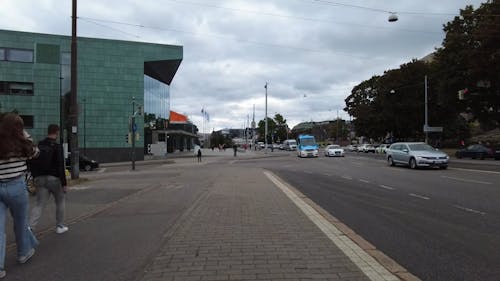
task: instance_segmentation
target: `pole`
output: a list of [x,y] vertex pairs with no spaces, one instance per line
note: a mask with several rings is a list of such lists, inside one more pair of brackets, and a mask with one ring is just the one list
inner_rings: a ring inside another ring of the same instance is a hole
[[339,137],[339,113],[337,108],[337,129],[336,140],[337,144],[339,144],[340,146]]
[[84,121],[83,124],[84,128],[83,133],[83,154],[86,155],[86,98],[83,98],[83,111],[84,109],[83,116]]
[[426,74],[424,78],[425,96],[425,122],[424,126],[425,130],[425,143],[428,143],[428,130],[427,132],[428,124],[428,97],[427,76]]
[[266,81],[265,88],[265,153],[267,153],[267,144],[268,126],[267,107],[267,90],[268,84]]
[[63,120],[62,122],[63,116],[63,104],[62,97],[63,99],[62,92],[62,79],[63,81],[62,72],[62,63],[60,60],[60,64],[59,83],[59,119],[60,135],[59,133],[60,144],[62,145],[64,141],[64,137]]
[[71,49],[71,91],[70,120],[71,129],[70,133],[71,167],[71,179],[79,179],[79,158],[78,135],[78,119],[77,84],[77,15],[77,0],[72,0],[72,26]]
[[130,130],[131,132],[131,139],[132,149],[131,153],[132,167],[133,172],[135,169],[135,97],[132,97],[132,107],[131,126]]

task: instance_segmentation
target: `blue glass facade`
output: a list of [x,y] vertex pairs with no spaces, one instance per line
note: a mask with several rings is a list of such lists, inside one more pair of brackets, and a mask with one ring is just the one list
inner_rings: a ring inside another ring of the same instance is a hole
[[166,84],[151,77],[147,75],[144,75],[144,109],[145,113],[151,114],[155,114],[156,118],[163,118],[168,119],[170,111],[170,87]]

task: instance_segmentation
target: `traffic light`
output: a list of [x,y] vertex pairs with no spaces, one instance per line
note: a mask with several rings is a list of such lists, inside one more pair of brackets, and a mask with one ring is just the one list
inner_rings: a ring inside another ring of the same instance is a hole
[[129,134],[126,134],[126,143],[129,143],[130,145],[131,141],[131,133],[127,133]]

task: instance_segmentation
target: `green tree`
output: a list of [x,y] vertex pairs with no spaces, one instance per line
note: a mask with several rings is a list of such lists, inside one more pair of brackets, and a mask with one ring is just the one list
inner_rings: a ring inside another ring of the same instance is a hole
[[[256,129],[259,136],[258,142],[259,141],[264,141],[265,139],[265,119],[258,121],[258,126]],[[268,117],[268,143],[271,143],[271,134],[276,128],[276,123],[272,118]]]
[[286,121],[287,121],[281,114],[277,113],[276,113],[274,117],[274,121],[276,125],[274,141],[280,143],[287,139],[289,128]]
[[[436,51],[436,77],[439,82],[438,87],[439,103],[442,107],[443,111],[441,118],[456,123],[457,115],[461,112],[467,111],[473,114],[474,118],[479,121],[484,129],[490,129],[500,126],[500,71],[500,16],[500,1],[494,0],[483,4],[476,10],[471,6],[467,6],[451,21],[446,24],[443,29],[446,34],[441,47]],[[466,87],[469,91],[464,100],[459,100],[456,93]]]

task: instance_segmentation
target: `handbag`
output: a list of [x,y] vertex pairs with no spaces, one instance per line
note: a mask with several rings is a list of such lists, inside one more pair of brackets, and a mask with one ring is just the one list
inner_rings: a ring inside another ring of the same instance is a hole
[[31,173],[26,173],[25,177],[25,181],[26,183],[27,189],[30,195],[36,195],[37,188],[36,188],[33,176],[32,177]]

